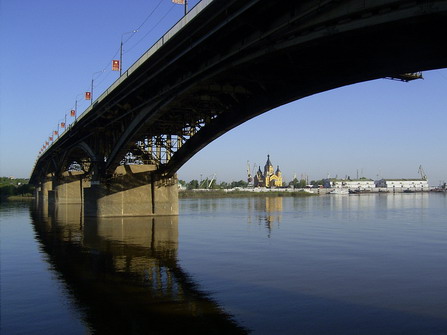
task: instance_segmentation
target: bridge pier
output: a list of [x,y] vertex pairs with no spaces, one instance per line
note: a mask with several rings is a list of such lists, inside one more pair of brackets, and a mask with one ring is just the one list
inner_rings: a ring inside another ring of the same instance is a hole
[[84,188],[84,216],[104,217],[125,216],[175,215],[178,215],[178,192],[177,177],[167,179],[157,180],[154,176],[153,172],[157,168],[152,165],[126,165],[124,166],[119,166],[115,171],[113,178],[104,183],[92,181],[90,188]]
[[90,187],[90,181],[85,179],[85,174],[80,171],[67,171],[62,174],[61,178],[57,180],[54,184],[54,195],[50,197],[50,202],[54,197],[54,202],[58,204],[81,204],[83,201],[83,189],[89,187]]
[[36,197],[35,199],[39,202],[41,203],[46,202],[48,202],[49,198],[51,197],[50,194],[53,189],[53,181],[52,177],[48,177],[43,180],[37,185],[35,193]]

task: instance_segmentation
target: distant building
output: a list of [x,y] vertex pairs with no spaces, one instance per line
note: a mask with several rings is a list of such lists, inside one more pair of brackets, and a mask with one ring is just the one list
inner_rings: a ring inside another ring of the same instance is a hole
[[376,187],[375,182],[371,179],[361,178],[363,179],[337,179],[334,178],[330,179],[324,179],[323,182],[323,187],[328,188],[347,188],[353,190],[368,190]]
[[376,187],[381,188],[385,188],[403,190],[409,189],[410,190],[427,190],[429,189],[429,185],[427,180],[425,179],[382,179],[377,181],[376,182]]
[[282,178],[282,174],[278,165],[277,167],[276,173],[268,155],[267,157],[267,161],[264,167],[264,173],[261,172],[260,166],[254,178],[254,187],[281,187],[283,184]]

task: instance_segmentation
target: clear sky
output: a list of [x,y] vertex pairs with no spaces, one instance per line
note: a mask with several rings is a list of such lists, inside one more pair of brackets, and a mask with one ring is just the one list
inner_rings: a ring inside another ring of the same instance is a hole
[[[285,180],[289,181],[295,176],[308,175],[310,180],[332,177],[404,178],[418,178],[418,166],[422,165],[432,185],[438,185],[441,180],[447,180],[446,132],[447,128],[447,68],[423,73],[424,79],[406,83],[384,79],[349,86],[312,96],[275,109],[253,119],[225,134],[202,150],[179,170],[179,178],[187,181],[215,175],[219,182],[246,179],[246,162],[263,166],[269,153],[273,165],[279,165]],[[47,138],[78,100],[78,112],[89,106],[81,97],[89,88],[94,78],[94,97],[99,96],[118,76],[118,72],[111,72],[111,60],[118,59],[119,41],[124,40],[123,69],[127,69],[135,61],[183,15],[183,7],[168,0],[128,0],[62,1],[48,0],[34,1],[0,0],[0,30],[1,34],[0,71],[0,176],[29,177],[39,150]],[[189,0],[191,7],[198,2]],[[128,33],[138,28],[138,33]]]

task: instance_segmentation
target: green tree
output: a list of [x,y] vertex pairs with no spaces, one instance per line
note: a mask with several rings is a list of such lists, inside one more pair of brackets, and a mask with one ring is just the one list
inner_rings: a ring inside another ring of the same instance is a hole
[[219,184],[219,188],[222,189],[227,189],[229,188],[229,184],[226,182],[222,182]]
[[294,178],[291,182],[290,181],[288,185],[289,187],[298,188],[302,188],[306,187],[306,180],[304,179],[299,180],[296,178]]
[[248,186],[248,182],[247,182],[243,180],[238,180],[240,181],[235,181],[231,182],[230,186],[231,188],[240,187],[246,187]]
[[29,184],[23,184],[19,186],[18,186],[16,190],[16,194],[19,195],[32,195],[34,191],[34,186]]
[[320,180],[312,180],[310,183],[311,185],[316,186],[324,185],[324,180],[322,179]]
[[186,185],[186,188],[189,190],[193,189],[197,189],[199,188],[199,184],[198,180],[194,180],[196,179],[192,180]]
[[17,188],[13,185],[2,185],[0,188],[0,196],[1,198],[5,198],[9,196],[15,195],[16,189]]

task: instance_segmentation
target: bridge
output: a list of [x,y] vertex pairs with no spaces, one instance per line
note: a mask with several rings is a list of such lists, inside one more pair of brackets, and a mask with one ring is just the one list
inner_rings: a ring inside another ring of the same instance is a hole
[[219,136],[254,117],[274,108],[310,95],[343,86],[384,77],[404,78],[402,74],[447,67],[447,48],[445,42],[447,30],[447,0],[420,1],[402,0],[311,0],[304,1],[203,0],[157,42],[86,110],[66,132],[38,157],[30,179],[35,184],[39,201],[62,203],[83,202],[86,216],[162,215],[178,213],[176,171],[196,153]]

